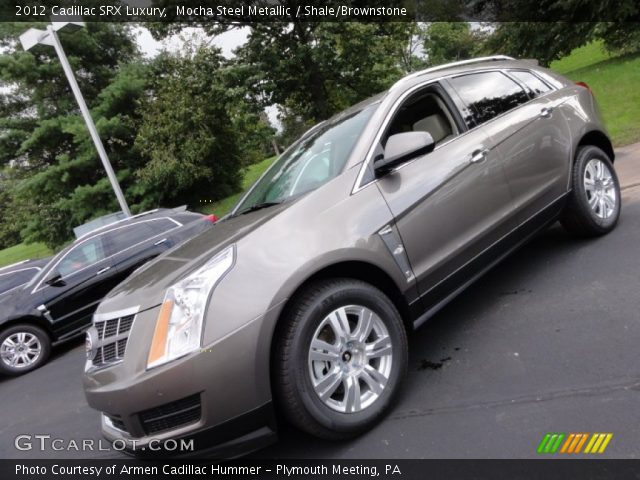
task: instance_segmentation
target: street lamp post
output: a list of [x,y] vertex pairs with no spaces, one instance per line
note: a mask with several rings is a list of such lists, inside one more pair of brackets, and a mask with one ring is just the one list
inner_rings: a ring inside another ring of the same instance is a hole
[[39,44],[53,46],[58,56],[73,93],[100,158],[106,171],[112,187],[114,191],[121,209],[125,216],[130,217],[131,213],[114,171],[108,157],[86,104],[77,82],[70,64],[61,44],[56,32],[63,28],[80,28],[84,26],[84,22],[53,22],[47,26],[47,30],[41,30],[32,28],[23,33],[20,37],[20,41],[23,47],[27,51]]

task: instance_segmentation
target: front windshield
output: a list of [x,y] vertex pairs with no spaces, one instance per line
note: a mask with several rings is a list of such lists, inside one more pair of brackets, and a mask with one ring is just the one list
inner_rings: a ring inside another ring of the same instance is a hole
[[252,189],[244,201],[236,208],[235,212],[241,213],[262,205],[277,204],[316,189],[341,173],[352,149],[378,104],[370,104],[361,109],[345,113],[320,125],[304,136],[277,160],[274,164]]

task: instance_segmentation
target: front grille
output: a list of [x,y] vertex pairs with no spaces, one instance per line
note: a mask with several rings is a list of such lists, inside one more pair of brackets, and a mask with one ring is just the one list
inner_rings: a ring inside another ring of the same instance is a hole
[[95,357],[92,362],[95,367],[100,367],[115,363],[123,358],[125,353],[129,334],[134,319],[134,315],[128,315],[123,317],[93,322],[98,334],[98,345]]
[[144,431],[147,435],[177,428],[192,423],[199,421],[201,417],[201,406],[200,395],[196,394],[164,405],[140,412],[139,417]]
[[114,415],[104,414],[109,420],[114,427],[126,433],[128,433],[124,423],[119,415]]

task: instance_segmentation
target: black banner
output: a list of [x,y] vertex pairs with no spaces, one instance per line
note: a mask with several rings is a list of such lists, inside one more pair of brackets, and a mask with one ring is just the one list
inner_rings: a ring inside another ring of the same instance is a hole
[[24,479],[32,480],[67,479],[98,479],[107,480],[155,478],[164,478],[269,479],[364,479],[368,478],[414,480],[448,480],[487,479],[496,480],[543,479],[547,480],[558,479],[584,480],[591,479],[640,479],[640,461],[636,460],[431,460],[391,460],[308,460],[236,461],[221,463],[206,462],[115,460],[106,461],[90,460],[0,460],[0,476],[3,480]]
[[431,22],[435,21],[516,22],[604,22],[611,21],[640,22],[640,3],[630,0],[541,0],[535,3],[528,0],[247,0],[238,2],[233,0],[43,0],[2,0],[0,7],[0,21],[24,22],[49,21],[53,16],[55,21],[124,22],[168,22],[191,23],[219,22],[240,25],[258,22],[389,21],[416,21]]

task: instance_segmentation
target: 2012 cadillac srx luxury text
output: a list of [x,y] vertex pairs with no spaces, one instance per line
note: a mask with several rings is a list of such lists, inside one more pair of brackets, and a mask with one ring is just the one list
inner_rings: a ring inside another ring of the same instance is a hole
[[[477,278],[544,227],[558,220],[574,235],[585,237],[603,235],[615,228],[621,209],[620,187],[613,166],[614,152],[588,85],[574,83],[531,62],[497,56],[449,64],[408,75],[385,92],[356,105],[309,130],[282,155],[217,226],[172,249],[133,274],[102,300],[88,334],[84,386],[89,405],[101,412],[103,435],[142,446],[152,439],[195,438],[195,447],[228,457],[274,439],[277,415],[311,434],[328,439],[346,439],[370,429],[393,405],[408,366],[407,336]],[[106,355],[116,348],[120,355]]]

